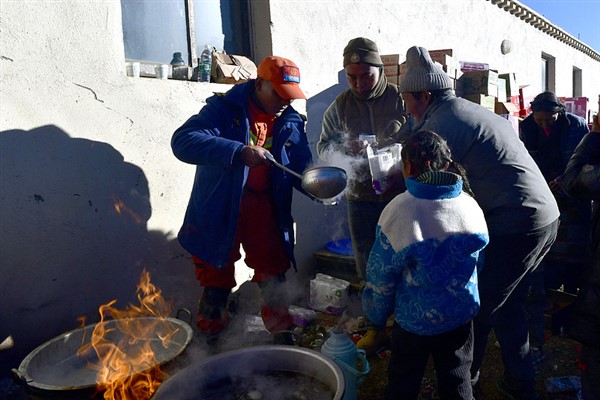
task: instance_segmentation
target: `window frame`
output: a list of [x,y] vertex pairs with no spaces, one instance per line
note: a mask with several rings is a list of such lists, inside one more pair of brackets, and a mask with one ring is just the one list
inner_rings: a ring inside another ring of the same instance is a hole
[[[173,73],[173,66],[169,64],[169,71],[168,78],[182,80],[195,80],[194,72],[198,66],[198,59],[200,55],[196,45],[197,41],[196,35],[195,12],[194,0],[183,0],[185,16],[185,26],[187,47],[186,49],[188,54],[186,64],[177,68],[188,67],[188,73],[179,73],[175,77]],[[249,0],[231,0],[230,5],[230,9],[231,15],[223,16],[220,18],[234,18],[236,21],[229,21],[229,24],[233,24],[248,33],[250,16],[249,5]],[[235,32],[232,41],[236,44],[232,45],[233,51],[225,50],[234,54],[243,54],[251,52],[250,37],[242,32]],[[156,77],[155,67],[161,65],[161,63],[148,60],[129,59],[125,57],[126,64],[133,62],[139,62],[140,66],[140,76],[145,77]],[[252,58],[252,53],[247,56]],[[225,42],[225,47],[229,47]]]

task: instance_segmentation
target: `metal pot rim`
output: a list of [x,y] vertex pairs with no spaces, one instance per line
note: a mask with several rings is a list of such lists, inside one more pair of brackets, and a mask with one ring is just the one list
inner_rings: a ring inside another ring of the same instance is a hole
[[[330,373],[331,377],[335,377],[335,396],[333,400],[340,400],[343,396],[345,389],[344,373],[335,361],[323,354],[314,350],[302,347],[279,345],[259,345],[229,351],[218,354],[197,362],[183,369],[161,384],[150,400],[172,399],[174,393],[183,393],[187,396],[195,396],[193,389],[188,386],[192,384],[196,385],[209,382],[215,378],[221,378],[240,366],[251,360],[259,360],[254,364],[257,369],[249,371],[245,369],[240,372],[244,375],[254,372],[261,372],[268,369],[268,365],[260,362],[260,356],[269,356],[268,359],[277,361],[284,352],[292,364],[299,362],[303,358],[313,359],[325,366]],[[181,384],[188,388],[181,392]],[[237,362],[229,360],[238,357]],[[303,373],[307,373],[310,371],[297,371]],[[324,377],[320,374],[314,378]],[[238,376],[234,372],[231,376]],[[272,370],[277,370],[274,366]]]
[[[80,339],[85,332],[91,332],[100,323],[92,324],[66,332],[55,337],[38,346],[25,357],[20,364],[18,369],[11,370],[16,376],[19,382],[29,387],[47,391],[72,391],[89,389],[98,386],[94,378],[93,382],[89,381],[75,382],[71,385],[60,385],[52,383],[47,383],[39,382],[34,375],[36,371],[32,370],[32,366],[37,357],[44,357],[45,353],[51,352],[51,346],[55,345],[60,345],[61,340],[65,343],[73,337]],[[179,347],[174,348],[174,352],[165,357],[158,357],[157,363],[153,367],[159,366],[173,359],[182,353],[192,339],[192,328],[185,322],[176,318],[139,317],[134,319],[142,321],[147,320],[155,321],[160,320],[172,323],[183,330],[184,338],[183,342],[173,342],[173,345]],[[117,324],[120,320],[107,320],[102,323],[108,325]],[[49,368],[57,368],[56,366],[48,365]],[[132,374],[144,372],[145,371],[137,371]],[[74,353],[69,356],[76,356]],[[65,356],[70,355],[65,353]]]

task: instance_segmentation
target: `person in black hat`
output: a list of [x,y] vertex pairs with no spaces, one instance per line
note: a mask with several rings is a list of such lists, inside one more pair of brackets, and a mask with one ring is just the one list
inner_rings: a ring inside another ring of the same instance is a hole
[[566,107],[553,92],[547,91],[537,95],[531,103],[531,114],[519,124],[519,135],[533,159],[539,167],[555,197],[561,211],[561,222],[558,235],[561,240],[552,247],[548,254],[533,274],[527,305],[527,311],[530,330],[530,349],[534,365],[544,360],[543,346],[545,341],[545,320],[544,313],[547,302],[546,288],[557,289],[562,286],[564,291],[575,294],[581,285],[581,272],[586,254],[586,245],[591,215],[590,201],[574,199],[565,194],[560,185],[564,171],[570,158],[578,144],[589,130],[586,121],[582,118],[566,111]]
[[477,104],[455,96],[452,79],[432,60],[426,48],[414,46],[407,50],[407,71],[399,86],[409,114],[414,119],[413,130],[433,130],[445,139],[452,150],[454,161],[465,167],[476,200],[484,212],[490,236],[489,244],[485,249],[479,276],[480,309],[474,321],[473,336],[474,340],[473,361],[471,368],[472,383],[476,385],[484,356],[489,334],[493,328],[501,348],[504,372],[496,387],[509,398],[533,400],[538,398],[535,392],[535,371],[529,353],[528,331],[524,308],[527,296],[530,275],[537,267],[554,242],[557,235],[559,211],[556,201],[544,177],[507,120]]
[[[349,171],[349,180],[346,195],[348,202],[348,219],[356,265],[358,280],[361,284],[365,281],[367,260],[375,239],[375,231],[379,216],[387,203],[403,190],[403,183],[400,168],[395,176],[400,182],[391,184],[380,194],[375,192],[367,159],[366,142],[360,139],[362,135],[374,136],[377,148],[381,148],[400,142],[401,129],[405,121],[402,98],[396,85],[389,83],[383,72],[383,65],[377,44],[371,40],[363,37],[358,37],[349,41],[343,52],[343,64],[349,88],[338,96],[325,111],[320,139],[317,145],[317,153],[321,159],[331,161],[340,156],[347,157],[353,167],[353,171]],[[357,348],[365,350],[367,354],[373,354],[387,338],[384,331],[377,330],[367,321],[367,333],[357,344]]]

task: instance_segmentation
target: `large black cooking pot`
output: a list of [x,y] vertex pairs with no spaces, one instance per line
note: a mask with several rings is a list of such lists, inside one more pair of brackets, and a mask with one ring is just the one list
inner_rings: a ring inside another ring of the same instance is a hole
[[[39,346],[23,359],[18,369],[12,370],[19,382],[34,390],[51,391],[79,391],[93,388],[97,386],[96,378],[97,372],[88,366],[89,363],[99,363],[95,351],[91,348],[80,354],[78,350],[85,344],[89,344],[91,335],[97,324],[92,324],[60,335]],[[150,368],[164,364],[181,354],[192,338],[192,329],[187,323],[175,318],[142,317],[133,319],[142,332],[149,333],[139,341],[149,341],[156,357],[155,362]],[[117,328],[123,320],[109,320],[102,323],[108,332],[106,339],[112,343],[118,343],[125,335]],[[132,370],[131,375],[143,372],[148,366]],[[160,338],[169,336],[165,346]]]
[[[179,400],[216,399],[220,400],[260,398],[264,400],[301,399],[317,400],[315,399],[339,400],[343,398],[345,384],[343,374],[338,365],[329,358],[316,351],[294,346],[264,345],[234,350],[216,355],[185,368],[161,384],[151,400]],[[239,392],[233,393],[233,388],[244,387],[244,382],[251,382],[248,391],[240,396]],[[305,389],[297,384],[296,375],[306,378],[300,382],[313,381]],[[319,391],[312,392],[314,387],[320,387]],[[283,379],[276,373],[281,373],[285,375]]]

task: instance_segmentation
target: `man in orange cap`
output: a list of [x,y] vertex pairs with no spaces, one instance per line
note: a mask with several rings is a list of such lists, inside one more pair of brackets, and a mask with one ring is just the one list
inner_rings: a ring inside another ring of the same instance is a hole
[[[285,288],[286,272],[295,262],[293,254],[294,234],[291,210],[293,187],[303,192],[300,180],[279,168],[271,168],[266,154],[271,153],[276,161],[299,173],[303,172],[312,160],[305,131],[305,119],[290,105],[294,99],[307,99],[300,88],[300,71],[295,63],[285,58],[272,56],[266,58],[259,64],[256,79],[236,85],[224,95],[211,96],[198,114],[193,116],[174,132],[171,143],[173,152],[180,161],[196,165],[196,175],[182,228],[178,235],[179,242],[192,256],[196,269],[196,276],[204,289],[199,304],[197,327],[212,339],[227,326],[229,320],[228,297],[235,284],[234,263],[241,258],[240,245],[244,247],[246,264],[255,271],[253,280],[260,286],[263,303],[261,312],[266,328],[272,333],[288,330],[292,325]],[[290,339],[289,335],[275,335],[276,338]]]

